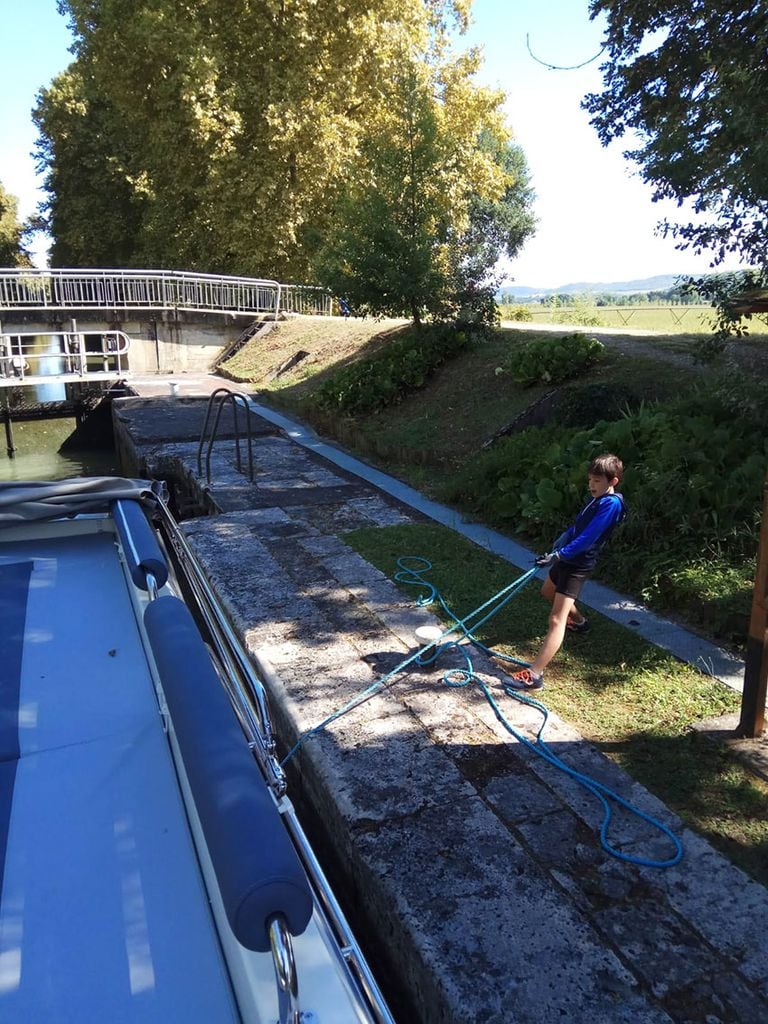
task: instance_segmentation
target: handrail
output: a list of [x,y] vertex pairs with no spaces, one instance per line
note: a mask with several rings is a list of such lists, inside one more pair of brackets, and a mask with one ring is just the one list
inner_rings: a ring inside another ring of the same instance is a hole
[[0,309],[39,309],[54,310],[95,308],[113,310],[157,308],[225,313],[254,313],[307,312],[328,315],[331,311],[332,296],[326,290],[315,286],[282,284],[274,280],[181,271],[103,269],[22,269],[2,268],[0,272]]
[[200,613],[216,652],[225,670],[225,675],[232,685],[227,687],[253,753],[262,768],[268,784],[280,802],[280,810],[315,892],[326,915],[330,933],[334,940],[340,964],[345,965],[377,1024],[395,1024],[377,983],[290,802],[285,797],[286,779],[277,757],[264,684],[257,674],[251,659],[228,620],[198,558],[161,496],[155,496],[164,538],[192,592],[196,608]]
[[218,398],[216,415],[208,443],[206,454],[206,480],[209,485],[211,481],[210,464],[213,445],[216,438],[222,410],[225,402],[231,401],[233,414],[236,450],[236,462],[238,472],[242,472],[240,448],[240,435],[237,411],[238,398],[245,409],[248,448],[249,478],[252,483],[254,477],[253,464],[252,439],[250,420],[250,411],[247,398],[239,392],[234,392],[225,387],[219,387],[211,393],[206,409],[205,418],[198,447],[197,458],[197,469],[198,475],[202,475],[202,451],[205,441],[214,401]]
[[279,764],[265,690],[226,617],[197,557],[163,499],[156,495],[156,506],[160,513],[162,531],[167,547],[173,553],[179,570],[191,590],[195,604],[213,644],[216,654],[224,669],[223,679],[249,743],[249,747],[259,763],[270,787],[278,800],[286,793],[285,775]]

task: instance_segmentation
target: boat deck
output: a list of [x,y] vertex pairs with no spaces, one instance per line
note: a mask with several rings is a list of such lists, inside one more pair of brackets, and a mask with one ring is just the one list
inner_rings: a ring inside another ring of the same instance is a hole
[[0,554],[0,868],[2,907],[0,918],[0,1019],[11,1021],[106,1022],[175,1020],[217,1022],[239,1019],[204,889],[147,661],[113,534],[103,527],[81,535],[3,544]]

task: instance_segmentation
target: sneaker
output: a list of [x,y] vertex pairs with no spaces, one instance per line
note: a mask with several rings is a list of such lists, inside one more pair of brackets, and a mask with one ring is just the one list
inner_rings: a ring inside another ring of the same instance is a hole
[[576,634],[586,634],[591,628],[591,623],[585,619],[581,622],[577,623],[568,621],[566,625],[566,630]]
[[529,667],[515,673],[510,677],[508,685],[517,690],[537,690],[543,688],[544,684],[543,678],[543,674],[536,675]]

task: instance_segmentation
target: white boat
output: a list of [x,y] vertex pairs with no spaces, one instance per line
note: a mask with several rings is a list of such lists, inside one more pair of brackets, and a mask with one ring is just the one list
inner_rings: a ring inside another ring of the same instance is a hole
[[161,485],[141,481],[84,478],[53,483],[0,484],[0,1021],[24,1024],[121,1024],[125,1022],[242,1022],[258,1024],[387,1024],[393,1019],[298,821],[276,755],[264,689],[220,608],[204,574],[167,508]]

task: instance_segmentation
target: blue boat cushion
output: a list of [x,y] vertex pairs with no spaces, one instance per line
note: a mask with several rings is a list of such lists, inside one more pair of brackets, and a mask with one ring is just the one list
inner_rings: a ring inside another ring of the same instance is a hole
[[30,579],[34,563],[30,560],[0,564],[0,762],[18,758],[20,752],[18,726],[22,655]]
[[271,917],[282,913],[292,934],[302,934],[312,915],[312,901],[308,882],[273,799],[247,745],[244,734],[188,608],[177,597],[163,596],[149,603],[144,619],[175,731],[230,925],[239,942],[248,949],[265,952],[270,948],[268,928]]
[[150,573],[155,577],[158,587],[162,587],[168,579],[168,567],[155,535],[140,504],[135,501],[125,501],[119,500],[114,503],[114,519],[133,581],[140,589],[147,590],[146,574]]
[[19,729],[19,710],[22,656],[30,578],[34,563],[30,561],[0,564],[0,892],[1,896],[18,758],[20,754]]

